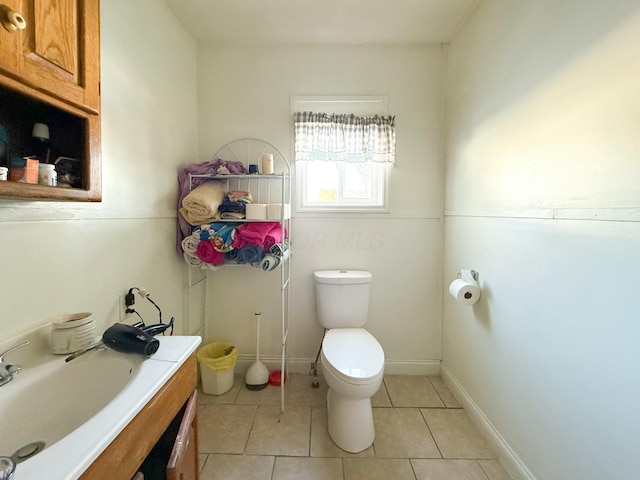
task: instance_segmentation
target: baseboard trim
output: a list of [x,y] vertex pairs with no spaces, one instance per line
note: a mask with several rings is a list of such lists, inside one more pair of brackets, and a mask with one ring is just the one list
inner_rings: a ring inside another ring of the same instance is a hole
[[469,416],[482,432],[496,452],[503,465],[515,480],[536,480],[536,478],[528,469],[507,443],[480,408],[466,391],[462,385],[443,362],[440,366],[440,375],[456,398],[463,406]]
[[[385,374],[394,375],[440,375],[440,360],[426,360],[422,361],[408,360],[399,360],[387,359],[385,362]],[[286,362],[289,373],[298,373],[307,374],[310,372],[311,364],[316,358],[293,358],[289,357]],[[236,363],[236,373],[244,373],[251,364],[255,362],[255,356],[247,354],[239,354]],[[270,371],[282,368],[280,356],[272,355],[261,355],[260,360]],[[318,361],[318,369],[321,373],[321,365]]]
[[385,364],[385,374],[394,375],[440,375],[440,360],[406,360],[386,359]]

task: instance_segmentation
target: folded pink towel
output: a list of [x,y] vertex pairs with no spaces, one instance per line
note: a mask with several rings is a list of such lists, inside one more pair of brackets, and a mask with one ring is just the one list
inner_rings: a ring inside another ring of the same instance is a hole
[[[265,237],[263,244],[264,246],[264,251],[268,252],[273,245],[277,244],[282,243],[282,227],[280,223],[277,223],[268,233]],[[286,236],[286,229],[285,234]]]
[[248,223],[241,226],[236,229],[236,233],[232,245],[233,248],[240,248],[245,245],[258,246],[262,246],[268,233],[276,227],[280,228],[280,222],[254,222],[252,223]]
[[224,261],[224,253],[215,250],[213,242],[210,240],[204,240],[199,242],[196,250],[196,254],[199,259],[208,264],[221,265]]
[[253,201],[251,193],[247,191],[237,190],[233,190],[226,193],[229,201],[234,202],[242,201],[250,203]]

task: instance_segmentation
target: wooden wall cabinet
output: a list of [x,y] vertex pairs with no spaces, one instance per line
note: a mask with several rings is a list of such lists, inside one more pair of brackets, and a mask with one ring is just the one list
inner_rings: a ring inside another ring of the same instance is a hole
[[[12,32],[0,26],[0,123],[9,133],[9,156],[29,156],[30,128],[34,123],[47,123],[52,131],[51,142],[54,153],[50,163],[60,156],[71,158],[79,162],[74,188],[62,188],[11,182],[0,182],[0,196],[58,200],[101,201],[100,128],[100,45],[99,0],[0,0],[0,17],[5,19],[10,12],[19,13],[24,20],[26,28]],[[57,138],[52,134],[57,129]]]

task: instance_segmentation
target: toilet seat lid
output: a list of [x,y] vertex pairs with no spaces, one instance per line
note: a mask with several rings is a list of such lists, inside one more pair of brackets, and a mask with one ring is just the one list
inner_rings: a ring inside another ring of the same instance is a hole
[[365,380],[379,375],[384,365],[384,351],[376,339],[367,330],[360,328],[342,328],[328,330],[322,343],[322,352],[324,357],[336,371],[347,377],[356,380]]

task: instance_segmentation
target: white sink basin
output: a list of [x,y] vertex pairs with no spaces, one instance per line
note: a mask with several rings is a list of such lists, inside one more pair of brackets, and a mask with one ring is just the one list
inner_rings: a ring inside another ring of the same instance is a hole
[[144,359],[138,356],[121,354],[111,351],[90,351],[66,364],[65,357],[51,357],[52,360],[32,369],[26,367],[9,383],[0,388],[0,423],[2,430],[0,437],[0,456],[13,456],[19,449],[27,447],[22,453],[25,457],[30,449],[27,446],[35,442],[44,442],[44,448],[49,447],[89,420],[119,394],[131,379],[135,378]]
[[[200,337],[190,336],[157,337],[160,341],[160,349],[149,359],[136,355],[119,353],[111,350],[91,351],[67,363],[64,356],[50,355],[44,334],[32,331],[26,338],[31,342],[28,346],[12,352],[7,360],[21,365],[22,369],[12,381],[0,387],[0,456],[13,456],[16,452],[28,457],[16,465],[14,480],[42,480],[45,471],[47,480],[76,480],[144,407],[195,350],[201,341]],[[12,339],[10,344],[0,342],[2,348],[18,344],[24,339]],[[33,442],[44,442],[43,449],[28,455],[40,445]]]

